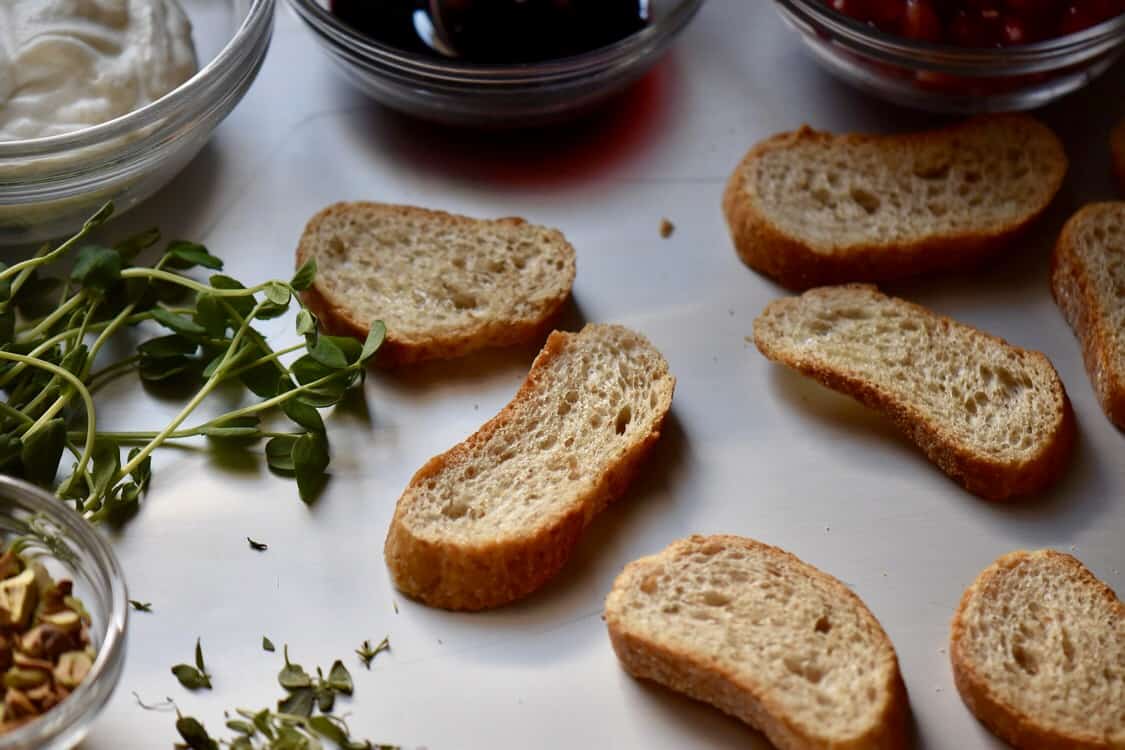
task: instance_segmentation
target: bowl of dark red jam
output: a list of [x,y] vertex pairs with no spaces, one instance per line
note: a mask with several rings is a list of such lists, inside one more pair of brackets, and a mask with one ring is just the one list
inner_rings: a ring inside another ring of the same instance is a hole
[[845,81],[869,93],[909,107],[940,112],[971,113],[1033,109],[1079,89],[1110,68],[1125,51],[1125,0],[774,0],[779,11],[824,68]]
[[451,124],[495,128],[527,127],[561,121],[581,114],[627,88],[655,64],[696,13],[704,0],[289,0],[296,11],[351,83],[384,105],[421,118]]

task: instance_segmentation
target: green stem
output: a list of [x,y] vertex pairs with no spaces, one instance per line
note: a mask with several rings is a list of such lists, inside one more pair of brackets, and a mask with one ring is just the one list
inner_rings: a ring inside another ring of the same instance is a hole
[[[24,363],[30,366],[50,372],[60,377],[73,387],[81,396],[85,405],[87,422],[86,426],[84,447],[76,469],[74,476],[81,476],[85,471],[93,449],[95,436],[95,410],[92,396],[81,381],[70,372],[54,364],[22,355],[4,351],[0,351],[0,360],[5,360]],[[49,418],[42,417],[23,434],[25,438],[41,427]]]
[[27,415],[21,411],[10,406],[6,403],[0,402],[0,414],[17,420],[23,425],[29,425],[33,424],[33,420]]
[[158,269],[138,268],[129,268],[121,272],[122,279],[137,278],[160,280],[179,285],[198,292],[211,294],[217,297],[236,297],[251,296],[278,282],[268,281],[253,287],[238,289],[221,289],[205,284],[200,283],[183,276]]
[[354,364],[346,368],[306,384],[280,394],[264,401],[229,412],[203,425],[199,429],[216,426],[222,422],[263,411],[278,405],[304,392],[312,390],[333,380],[340,377],[349,370],[359,369],[359,364]]
[[103,223],[113,212],[112,203],[107,203],[93,216],[85,222],[79,232],[61,244],[54,250],[43,255],[39,255],[0,271],[0,280],[8,279],[18,274],[22,275],[13,285],[14,289],[18,288],[32,271],[37,267],[48,264],[67,252],[74,245],[88,234],[93,229]]
[[53,325],[66,316],[76,307],[82,304],[86,299],[84,292],[80,292],[73,297],[45,318],[40,321],[32,328],[21,333],[21,342],[26,342],[35,339],[50,330]]
[[[294,352],[305,348],[305,344],[298,344],[271,353],[243,366],[231,370],[225,377],[228,379],[236,377],[247,371],[272,361],[276,361],[281,357]],[[283,369],[283,374],[288,374],[288,371]]]
[[196,394],[172,421],[159,433],[130,461],[118,471],[113,483],[128,475],[138,466],[171,434],[178,428],[219,383],[229,362],[238,350],[249,324],[263,304],[259,302],[234,336],[223,358],[211,376]]

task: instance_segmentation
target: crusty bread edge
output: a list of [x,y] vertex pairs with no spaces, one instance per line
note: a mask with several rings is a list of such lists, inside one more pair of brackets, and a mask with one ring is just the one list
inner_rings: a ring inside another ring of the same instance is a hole
[[659,436],[674,394],[675,378],[665,370],[669,383],[666,401],[658,406],[658,415],[649,432],[639,438],[617,464],[611,466],[587,494],[578,498],[562,513],[541,526],[530,538],[506,540],[472,546],[425,540],[412,533],[402,519],[413,489],[483,443],[510,420],[519,406],[534,396],[549,362],[562,354],[570,334],[555,332],[550,335],[513,400],[469,438],[428,461],[413,477],[398,501],[383,550],[396,588],[428,605],[451,610],[479,610],[501,606],[533,593],[556,575],[572,555],[586,526],[608,505],[623,494]]
[[[453,359],[484,349],[529,344],[543,340],[554,327],[572,290],[576,272],[574,248],[559,230],[551,230],[568,258],[568,276],[563,293],[550,301],[539,318],[534,320],[490,321],[480,330],[470,335],[449,334],[425,338],[408,338],[389,329],[374,363],[380,367],[394,368],[437,359]],[[371,207],[440,218],[455,224],[503,223],[518,226],[528,223],[522,218],[511,217],[491,220],[474,218],[423,208],[360,201],[334,203],[321,210],[307,222],[296,252],[296,267],[301,267],[313,254],[312,243],[307,240],[325,218],[358,207]],[[304,303],[318,318],[324,331],[329,333],[365,339],[371,321],[356,321],[346,304],[333,299],[315,281],[301,296]]]
[[[773,348],[761,333],[757,319],[754,328],[754,342],[764,356],[814,379],[827,387],[850,396],[866,406],[886,415],[944,472],[972,493],[989,500],[1000,500],[1036,493],[1060,479],[1069,463],[1077,431],[1073,410],[1064,386],[1050,360],[1042,353],[1013,346],[1001,338],[938,314],[919,305],[899,299],[918,313],[934,318],[946,329],[955,326],[967,328],[997,344],[1040,360],[1054,375],[1056,394],[1062,405],[1062,414],[1051,438],[1034,458],[1016,465],[981,456],[964,447],[944,440],[939,429],[907,404],[900,403],[879,388],[858,377],[852,377],[788,355]],[[774,306],[796,298],[783,298],[768,305],[759,318],[766,316]],[[855,284],[850,286],[881,294],[875,286]]]
[[[709,704],[763,732],[779,750],[809,750],[821,748],[835,750],[896,750],[910,746],[910,714],[909,701],[894,648],[881,625],[857,594],[836,579],[783,550],[751,539],[729,535],[696,536],[676,542],[662,552],[629,563],[615,581],[607,598],[604,617],[613,649],[626,672],[635,677],[651,681]],[[886,688],[890,698],[879,721],[865,734],[845,741],[825,743],[806,735],[786,714],[783,708],[770,700],[763,686],[740,681],[736,675],[705,656],[653,643],[632,630],[615,601],[652,567],[677,554],[682,547],[702,541],[743,547],[788,559],[809,575],[819,578],[850,600],[865,613],[890,650],[893,661],[893,678]]]
[[[1069,164],[1062,144],[1048,127],[1024,115],[984,115],[946,128],[918,133],[890,136],[860,134],[838,135],[816,131],[806,126],[794,131],[776,135],[754,146],[742,160],[729,179],[723,197],[723,209],[737,254],[746,265],[792,290],[800,291],[819,286],[852,282],[887,281],[931,273],[968,268],[981,262],[1009,245],[1044,213],[1062,185]],[[746,193],[747,174],[761,156],[770,151],[787,148],[802,141],[868,142],[892,138],[900,140],[946,138],[952,133],[974,127],[983,118],[1013,118],[1025,123],[1033,123],[1049,135],[1058,152],[1061,168],[1053,178],[1049,193],[1051,198],[1019,221],[987,232],[979,232],[957,236],[933,237],[898,246],[859,246],[831,254],[817,252],[788,235],[758,208],[755,197]]]
[[1057,305],[1080,342],[1085,366],[1094,391],[1104,412],[1111,422],[1120,429],[1125,430],[1125,375],[1114,366],[1115,357],[1105,328],[1110,323],[1097,312],[1101,308],[1095,286],[1078,256],[1073,236],[1088,216],[1115,204],[1107,203],[1096,203],[1085,206],[1072,216],[1064,226],[1052,254],[1050,275],[1051,289]]
[[[1030,554],[1025,551],[1015,551],[1002,556],[980,573],[964,592],[952,620],[949,652],[955,685],[965,705],[978,720],[993,733],[1015,747],[1027,750],[1111,750],[1105,737],[1068,735],[1041,723],[1036,717],[1022,712],[997,696],[966,654],[963,645],[966,635],[963,616],[971,601],[1000,569],[1013,567]],[[1112,590],[1073,556],[1052,550],[1042,551],[1056,562],[1072,569],[1121,612],[1121,617],[1125,619],[1125,608]]]

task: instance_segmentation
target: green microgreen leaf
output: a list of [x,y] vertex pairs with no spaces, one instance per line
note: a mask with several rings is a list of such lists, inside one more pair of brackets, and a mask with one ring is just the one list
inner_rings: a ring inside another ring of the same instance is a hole
[[315,279],[317,271],[317,264],[315,259],[309,258],[297,271],[290,282],[290,286],[295,290],[299,292],[308,289],[312,284]]
[[136,611],[148,613],[152,613],[152,604],[149,602],[141,602],[137,600],[130,599],[129,602],[130,606]]
[[238,719],[231,719],[226,722],[227,728],[231,729],[231,730],[249,737],[255,735],[257,731],[253,724],[244,720]]
[[307,346],[308,355],[317,362],[332,371],[344,369],[348,366],[348,361],[342,349],[330,336],[319,336],[314,342]]
[[300,495],[305,502],[312,502],[323,488],[325,481],[324,471],[330,462],[326,437],[319,433],[306,433],[297,440],[292,452],[292,458]]
[[24,476],[28,481],[41,485],[50,485],[55,479],[66,441],[66,422],[59,417],[48,421],[39,429],[23,436],[21,450],[21,459],[24,469]]
[[249,537],[246,537],[248,542],[251,549],[257,551],[264,551],[268,550],[268,544],[257,541]]
[[159,240],[161,235],[158,228],[153,227],[140,232],[114,244],[113,248],[120,253],[122,257],[130,261],[146,249],[156,244]]
[[164,254],[169,258],[167,265],[172,268],[187,269],[198,266],[214,270],[222,270],[223,266],[222,260],[210,254],[208,250],[202,245],[197,243],[178,240],[170,243]]
[[383,321],[377,320],[371,323],[368,334],[363,345],[359,359],[365,364],[374,356],[385,340],[386,334],[386,327]]
[[317,706],[322,713],[328,713],[333,710],[335,703],[335,690],[321,681],[314,689]]
[[198,343],[178,334],[173,334],[150,339],[138,345],[138,353],[143,356],[157,359],[168,358],[176,358],[195,354],[198,348]]
[[316,333],[318,329],[317,321],[314,315],[308,309],[302,308],[299,312],[296,319],[296,331],[298,335],[305,336]]
[[197,322],[162,308],[154,308],[150,314],[156,322],[182,336],[191,337],[198,337],[207,333],[206,327]]
[[275,647],[271,640],[267,637],[263,635],[262,642],[262,647],[264,651],[271,652],[275,652]]
[[282,306],[288,306],[291,296],[291,290],[288,285],[278,282],[271,282],[265,286],[264,293],[267,300],[275,305]]
[[295,471],[292,455],[293,448],[297,441],[298,437],[285,435],[272,438],[267,442],[265,451],[268,465],[273,470],[287,474]]
[[[243,319],[247,318],[253,310],[254,304],[252,296],[248,294],[244,296],[223,297],[222,301],[228,303]],[[224,290],[241,290],[246,288],[242,283],[228,276],[217,274],[210,277],[210,283],[214,288]]]
[[308,430],[320,433],[325,433],[325,426],[319,411],[314,407],[302,401],[298,398],[291,398],[281,403],[282,411],[288,418],[298,425]]
[[116,285],[120,280],[123,263],[123,259],[120,253],[113,249],[95,245],[87,245],[79,250],[69,278],[85,288],[104,293]]
[[260,419],[251,415],[222,420],[219,424],[205,427],[200,430],[201,434],[212,438],[235,439],[257,438],[261,436]]

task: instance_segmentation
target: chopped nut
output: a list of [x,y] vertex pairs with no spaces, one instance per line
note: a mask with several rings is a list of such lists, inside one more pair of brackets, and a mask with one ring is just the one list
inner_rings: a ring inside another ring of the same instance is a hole
[[70,610],[64,610],[56,613],[44,614],[40,617],[42,622],[47,623],[63,630],[77,629],[81,624],[81,619],[77,612]]
[[61,701],[63,696],[60,696],[58,691],[49,681],[25,693],[27,697],[39,708],[40,712],[45,712]]
[[3,676],[3,685],[10,690],[14,688],[24,690],[40,686],[49,682],[51,672],[37,669],[12,666]]
[[49,659],[53,661],[66,651],[72,650],[79,645],[76,632],[72,630],[66,630],[48,623],[39,625],[26,633],[20,640],[20,648],[23,653],[32,657]]
[[55,680],[61,685],[68,688],[75,688],[85,678],[92,666],[92,659],[85,651],[71,651],[63,654],[60,658],[58,664],[55,668],[54,673]]
[[38,596],[38,590],[35,586],[35,572],[29,568],[18,575],[0,582],[0,614],[4,614],[2,624],[22,629],[26,628],[34,611]]
[[24,718],[37,716],[39,712],[36,709],[34,705],[22,691],[16,688],[9,688],[6,692],[4,699],[4,712],[5,726],[10,722]]
[[13,577],[21,571],[23,566],[17,554],[11,550],[7,550],[0,557],[0,579],[5,579]]

